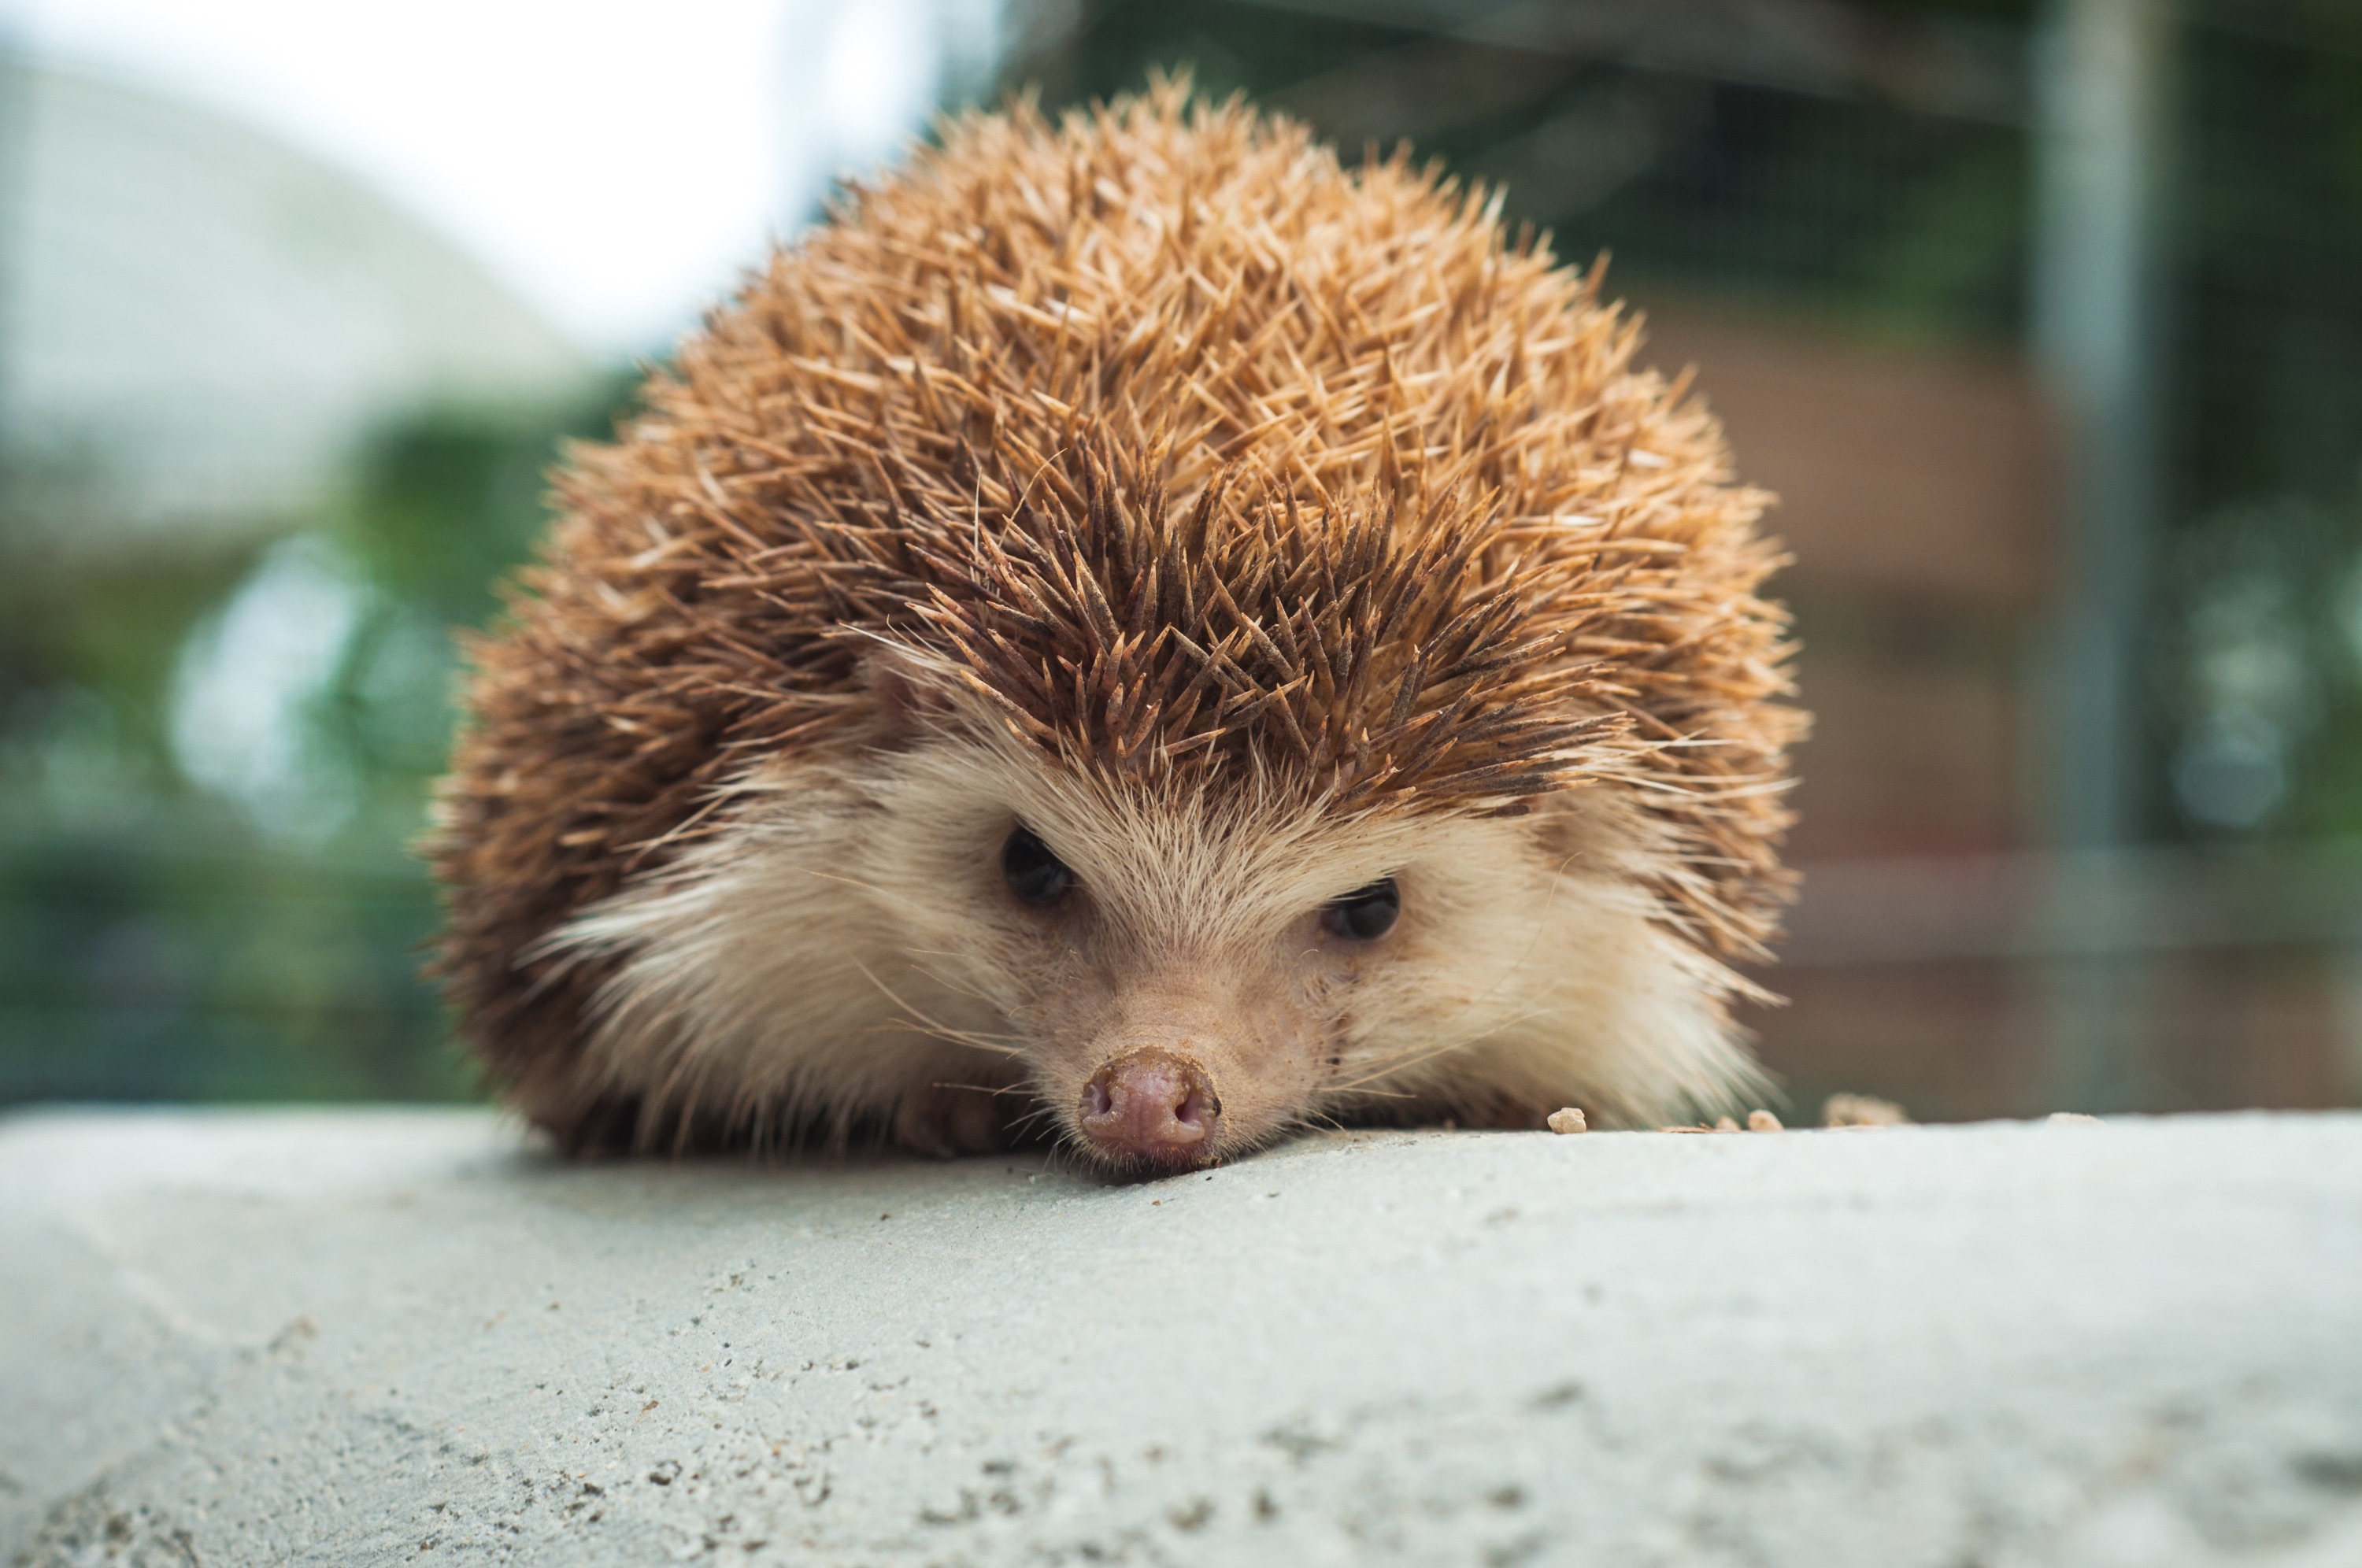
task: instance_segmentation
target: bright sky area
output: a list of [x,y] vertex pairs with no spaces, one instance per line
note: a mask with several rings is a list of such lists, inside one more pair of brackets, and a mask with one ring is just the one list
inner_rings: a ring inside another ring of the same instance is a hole
[[0,22],[39,58],[149,88],[230,115],[359,176],[469,251],[557,326],[597,353],[626,354],[661,348],[805,214],[828,174],[888,158],[924,118],[950,55],[986,55],[996,6],[979,0],[0,0]]

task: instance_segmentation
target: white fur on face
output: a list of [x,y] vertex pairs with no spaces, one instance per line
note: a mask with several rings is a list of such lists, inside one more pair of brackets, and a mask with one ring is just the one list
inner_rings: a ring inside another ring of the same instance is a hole
[[[1220,1153],[1235,1154],[1318,1117],[1496,1119],[1503,1112],[1582,1105],[1602,1121],[1650,1123],[1726,1104],[1761,1079],[1736,1039],[1725,1001],[1745,984],[1663,927],[1636,873],[1652,854],[1599,790],[1562,798],[1527,818],[1482,820],[1374,815],[1339,821],[1278,794],[1226,796],[1077,777],[984,724],[964,724],[851,761],[758,770],[738,787],[721,831],[557,933],[544,951],[619,961],[594,1016],[591,1061],[605,1088],[644,1097],[652,1117],[693,1110],[833,1133],[887,1121],[906,1095],[939,1083],[1025,1092],[1071,1134],[1076,1091],[1114,1054],[1145,1043],[1179,1051],[1206,1066],[1223,1105]],[[1076,889],[1054,911],[1025,907],[1005,887],[999,853],[1021,823],[1075,870]],[[1330,900],[1390,875],[1402,890],[1400,922],[1374,943],[1330,935],[1319,917]]]

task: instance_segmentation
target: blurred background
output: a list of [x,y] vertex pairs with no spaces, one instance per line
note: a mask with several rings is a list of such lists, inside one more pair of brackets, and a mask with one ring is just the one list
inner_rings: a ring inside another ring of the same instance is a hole
[[487,0],[320,6],[291,0],[0,0],[0,1099],[464,1098],[473,1087],[414,968],[434,900],[406,853],[450,726],[451,630],[486,618],[492,578],[528,548],[557,442],[606,431],[635,381],[773,238],[811,222],[836,174],[887,160],[936,110],[1034,83],[1053,106],[1121,91],[1185,62],[1209,94],[1242,88],[1354,152],[1407,138],[1466,178],[1507,182],[1507,206],[1646,312],[1654,362],[1696,367],[1749,478],[1778,491],[1815,735],[1801,756],[1805,896],[1772,984],[1794,1001],[1750,1020],[1800,1110],[1836,1088],[1882,1094],[1933,1117],[2362,1102],[2362,6],[2323,0],[689,0],[665,6]]

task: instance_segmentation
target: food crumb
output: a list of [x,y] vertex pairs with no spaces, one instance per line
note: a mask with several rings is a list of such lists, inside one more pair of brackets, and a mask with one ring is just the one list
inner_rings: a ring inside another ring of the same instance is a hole
[[1829,1097],[1823,1106],[1823,1124],[1827,1127],[1886,1127],[1910,1124],[1912,1119],[1899,1104],[1877,1097],[1840,1092]]
[[1740,1131],[1739,1124],[1730,1116],[1723,1115],[1716,1120],[1713,1130],[1717,1132],[1736,1132]]
[[2048,1124],[2062,1125],[2097,1124],[2099,1121],[2097,1117],[2088,1114],[2065,1111],[2057,1111],[2049,1114],[2046,1120]]
[[1569,1106],[1551,1112],[1547,1119],[1547,1126],[1552,1133],[1564,1134],[1583,1133],[1588,1130],[1585,1114],[1580,1108]]
[[1783,1130],[1783,1125],[1775,1114],[1767,1110],[1759,1108],[1749,1112],[1746,1124],[1748,1130],[1753,1132],[1774,1132]]

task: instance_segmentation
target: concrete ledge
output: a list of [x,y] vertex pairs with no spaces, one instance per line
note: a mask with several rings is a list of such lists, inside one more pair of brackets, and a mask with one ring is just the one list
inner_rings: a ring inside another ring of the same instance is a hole
[[2344,1567],[2362,1562],[2362,1116],[2261,1116],[1725,1136],[1396,1133],[1319,1137],[1209,1176],[1109,1188],[1025,1161],[747,1167],[558,1165],[479,1113],[26,1114],[0,1129],[0,1561],[28,1563],[640,1563],[688,1559],[833,1563],[1667,1563]]

